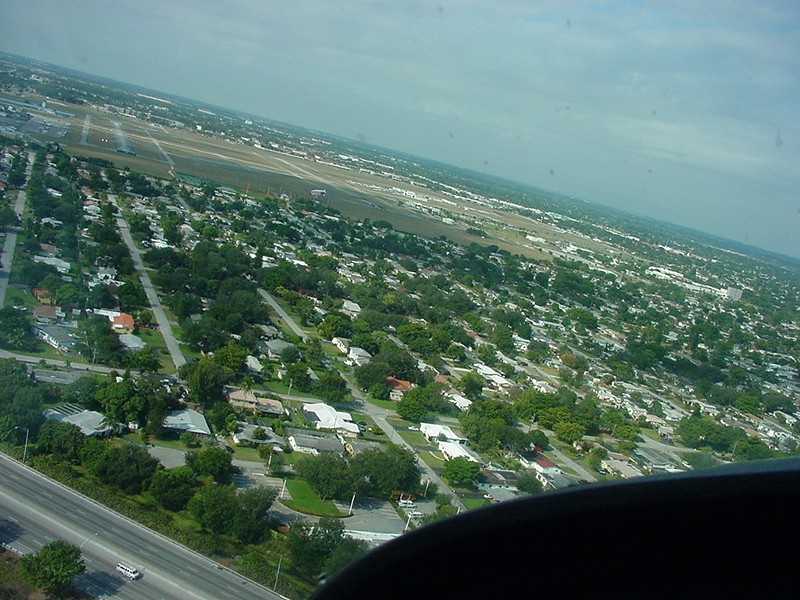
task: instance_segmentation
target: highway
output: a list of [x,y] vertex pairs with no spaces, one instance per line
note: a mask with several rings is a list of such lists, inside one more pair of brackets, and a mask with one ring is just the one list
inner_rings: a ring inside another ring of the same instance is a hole
[[[23,554],[37,550],[46,543],[59,538],[80,547],[88,570],[75,583],[96,597],[152,600],[170,598],[185,600],[210,599],[277,599],[281,596],[154,532],[68,489],[0,453],[0,541]],[[124,562],[138,569],[144,576],[132,582],[115,571],[116,562]]]

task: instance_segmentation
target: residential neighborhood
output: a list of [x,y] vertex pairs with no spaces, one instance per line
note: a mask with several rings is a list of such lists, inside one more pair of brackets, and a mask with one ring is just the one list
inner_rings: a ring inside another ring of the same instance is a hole
[[[763,255],[750,255],[677,230],[656,230],[645,221],[618,222],[595,208],[486,192],[402,162],[391,168],[373,161],[368,180],[353,180],[353,188],[376,194],[401,215],[452,227],[457,235],[431,235],[385,219],[356,218],[331,205],[337,189],[255,193],[177,172],[161,178],[102,158],[72,153],[55,142],[40,144],[0,136],[1,223],[3,241],[0,320],[0,376],[14,393],[0,408],[0,434],[40,466],[64,459],[71,473],[138,495],[182,536],[227,535],[243,543],[269,545],[272,534],[335,518],[343,540],[359,540],[353,554],[445,517],[522,497],[602,482],[795,455],[799,444],[800,279],[796,265]],[[314,164],[331,161],[357,179],[354,155],[307,137],[282,133],[280,143],[238,135],[236,145],[275,148]],[[209,498],[224,488],[235,498],[257,492],[268,516],[256,531],[229,529],[208,517]],[[111,460],[134,463],[146,479],[115,474]],[[153,117],[139,105],[130,117],[149,124]],[[202,136],[219,141],[225,137],[206,125]],[[311,571],[293,574],[307,585]],[[182,490],[178,499],[164,490]]]

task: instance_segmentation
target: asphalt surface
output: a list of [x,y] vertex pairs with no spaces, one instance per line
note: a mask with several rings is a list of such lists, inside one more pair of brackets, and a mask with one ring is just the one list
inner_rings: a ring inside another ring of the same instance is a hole
[[[2,252],[2,270],[0,270],[0,308],[4,307],[5,301],[17,239],[17,234],[21,229],[21,227],[7,227],[6,237]],[[24,188],[19,190],[14,206],[14,210],[21,222],[23,216],[26,199],[26,195]],[[32,154],[29,154],[29,160],[26,170],[26,181],[30,174],[32,163]]]
[[[76,583],[93,595],[112,598],[155,600],[160,599],[280,599],[279,595],[156,533],[64,487],[4,455],[0,456],[0,539],[6,545],[23,554],[37,550],[46,543],[59,538],[80,547],[88,570]],[[115,570],[116,562],[123,562],[135,567],[143,574],[142,578],[131,582]]]
[[309,335],[300,327],[297,324],[275,300],[266,290],[259,288],[258,293],[265,299],[272,309],[276,311],[280,317],[294,333],[300,337],[303,341],[307,341]]
[[159,328],[176,369],[184,365],[186,360],[182,353],[178,342],[173,333],[169,320],[141,259],[140,253],[133,240],[127,223],[123,217],[117,216],[117,223],[122,237],[128,248],[135,267],[140,276],[140,280],[157,321]]

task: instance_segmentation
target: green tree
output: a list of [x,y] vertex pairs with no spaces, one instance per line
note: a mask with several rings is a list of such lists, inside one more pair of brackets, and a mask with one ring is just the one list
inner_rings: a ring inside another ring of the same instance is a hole
[[441,475],[450,482],[454,484],[470,484],[476,481],[480,475],[480,465],[463,457],[457,457],[447,461]]
[[527,494],[531,495],[540,493],[543,491],[543,487],[541,483],[537,478],[535,473],[530,471],[520,475],[517,481],[517,489]]
[[366,493],[374,497],[390,497],[392,493],[397,492],[416,493],[420,487],[420,474],[414,454],[407,450],[391,444],[385,450],[373,449],[365,450],[352,459],[352,468],[355,472],[357,480],[364,484]]
[[336,403],[343,402],[346,397],[348,392],[347,383],[336,370],[328,370],[321,376],[314,386],[314,392],[328,402]]
[[211,477],[218,483],[227,483],[230,479],[233,473],[232,459],[230,454],[222,448],[216,447],[208,447],[201,449],[187,452],[185,456],[186,465],[197,475]]
[[94,465],[94,474],[105,483],[117,486],[127,494],[136,494],[140,493],[154,473],[159,463],[143,448],[128,444],[120,446],[107,445],[97,464]]
[[331,453],[324,453],[317,456],[303,457],[295,466],[299,475],[319,494],[323,501],[330,498],[342,500],[347,499],[354,489],[354,484],[349,465],[344,457]]
[[186,382],[191,400],[198,403],[204,408],[210,408],[216,403],[224,400],[224,385],[230,380],[231,372],[209,359],[202,358],[198,361],[188,363],[181,368],[179,374]]
[[286,543],[292,558],[292,565],[302,573],[308,576],[316,576],[322,573],[324,565],[344,539],[344,524],[339,520],[328,518],[321,518],[317,524],[299,523],[294,524],[287,538]]
[[269,524],[267,520],[267,515],[276,497],[276,491],[257,487],[245,491],[237,495],[236,512],[230,524],[229,533],[241,542],[250,544],[261,542],[269,532]]
[[475,399],[481,396],[485,382],[484,378],[480,374],[473,372],[467,372],[461,379],[459,383],[459,387],[466,397],[474,400]]
[[86,568],[79,548],[62,540],[56,540],[45,545],[36,553],[24,555],[20,562],[20,576],[35,588],[45,588],[52,597],[60,597],[65,595],[73,579],[85,572]]
[[227,533],[233,520],[236,516],[237,508],[236,488],[232,485],[206,485],[196,494],[192,497],[188,504],[188,508],[204,529],[220,534]]
[[75,463],[80,461],[80,452],[86,439],[78,426],[68,423],[63,423],[53,420],[47,420],[40,426],[37,446],[40,451],[51,454],[62,460]]
[[585,427],[579,424],[563,421],[559,421],[553,427],[553,431],[560,440],[566,443],[571,444],[582,439],[585,434]]
[[150,482],[149,491],[156,501],[169,510],[179,511],[184,509],[194,494],[197,483],[196,477],[189,467],[184,466],[168,470],[159,469],[155,472]]
[[430,412],[430,409],[427,398],[424,394],[417,391],[421,388],[417,388],[405,393],[398,403],[396,408],[398,415],[404,419],[415,422],[419,422],[425,419]]

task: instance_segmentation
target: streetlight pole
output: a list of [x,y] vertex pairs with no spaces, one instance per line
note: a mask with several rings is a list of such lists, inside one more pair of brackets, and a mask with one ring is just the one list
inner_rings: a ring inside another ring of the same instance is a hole
[[356,496],[355,492],[352,497],[349,509],[349,514],[352,515],[353,513],[353,509],[354,501],[356,497]]
[[[26,433],[24,446],[23,459],[22,461],[24,465],[26,462],[27,454],[27,450],[29,438],[29,428],[26,428]],[[14,427],[14,430],[19,430],[22,428],[18,427]]]
[[282,555],[279,559],[279,563],[277,568],[275,582],[273,589],[277,590],[278,580],[279,576],[282,562]]

